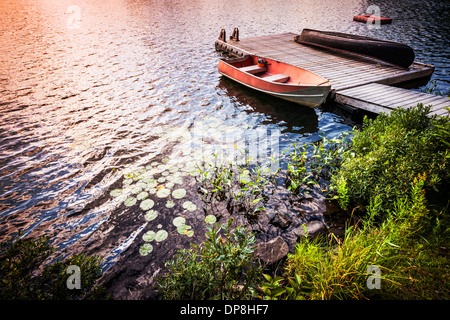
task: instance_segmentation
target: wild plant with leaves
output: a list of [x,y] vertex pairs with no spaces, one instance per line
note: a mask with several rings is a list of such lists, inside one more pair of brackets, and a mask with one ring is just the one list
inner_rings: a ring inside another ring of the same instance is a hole
[[288,190],[301,196],[309,187],[317,185],[328,191],[328,182],[333,174],[339,169],[342,158],[345,152],[349,149],[351,142],[349,137],[353,131],[344,133],[338,138],[329,139],[324,137],[316,143],[296,144],[292,144],[293,149],[286,158],[287,166],[287,172],[285,184]]
[[364,119],[362,131],[355,131],[351,152],[345,153],[340,170],[333,177],[333,184],[338,195],[340,204],[343,208],[350,210],[357,206],[366,207],[377,198],[378,205],[376,209],[381,216],[393,209],[397,198],[409,189],[414,178],[419,174],[426,173],[428,178],[425,187],[429,191],[439,192],[439,189],[446,190],[450,181],[450,148],[450,123],[447,117],[430,116],[430,108],[420,105],[406,109],[397,109],[388,114],[381,114],[374,120]]
[[233,219],[230,219],[226,225],[217,224],[208,228],[206,235],[206,241],[198,245],[192,244],[190,249],[180,250],[166,265],[168,272],[157,280],[160,299],[224,299],[228,300],[235,299],[250,299],[259,280],[261,268],[255,256],[255,236],[242,226],[232,227]]
[[248,215],[248,217],[257,216],[261,211],[265,210],[263,205],[264,201],[267,197],[265,186],[272,181],[267,177],[271,175],[270,169],[255,165],[250,165],[251,159],[247,159],[244,164],[239,164],[231,162],[226,163],[218,161],[211,163],[205,163],[203,166],[199,166],[200,174],[198,178],[201,184],[199,190],[203,197],[204,202],[208,205],[216,201],[226,201],[229,208],[234,208],[235,213]]

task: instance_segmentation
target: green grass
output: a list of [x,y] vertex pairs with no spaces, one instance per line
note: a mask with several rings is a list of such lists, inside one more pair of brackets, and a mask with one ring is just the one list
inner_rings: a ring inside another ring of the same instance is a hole
[[[340,240],[333,238],[324,242],[319,239],[303,241],[297,244],[296,252],[289,257],[285,267],[285,276],[288,280],[298,276],[310,291],[302,296],[309,299],[450,299],[449,267],[450,268],[448,257],[439,254],[439,248],[447,248],[450,243],[450,234],[447,211],[429,212],[423,186],[427,180],[425,175],[415,178],[410,194],[398,199],[394,208],[381,225],[370,219],[365,220],[362,226],[354,225],[347,228],[344,238]],[[368,288],[367,281],[370,275],[366,271],[371,264],[381,269],[381,286],[380,290]]]

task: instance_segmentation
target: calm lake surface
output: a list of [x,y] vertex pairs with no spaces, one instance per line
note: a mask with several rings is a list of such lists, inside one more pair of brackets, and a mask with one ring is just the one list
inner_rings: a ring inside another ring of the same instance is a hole
[[[189,189],[195,175],[192,164],[199,156],[227,150],[231,154],[235,144],[247,149],[264,139],[266,150],[283,151],[292,143],[316,141],[323,135],[331,138],[351,129],[354,123],[343,118],[334,106],[329,106],[313,110],[257,94],[220,77],[216,67],[220,55],[213,47],[222,27],[230,35],[234,27],[238,27],[242,38],[274,33],[299,32],[304,28],[331,30],[370,36],[407,43],[415,50],[417,61],[433,64],[436,68],[432,78],[443,91],[450,88],[448,36],[450,13],[448,1],[377,1],[381,14],[395,19],[393,24],[370,30],[365,24],[351,21],[354,15],[363,14],[372,2],[351,0],[325,1],[261,1],[91,0],[1,0],[0,9],[0,241],[22,230],[25,236],[37,237],[44,234],[52,237],[52,243],[64,255],[83,252],[102,256],[105,275],[109,282],[121,283],[120,288],[111,285],[112,298],[146,298],[145,288],[160,269],[159,261],[173,253],[175,247],[164,244],[164,240],[153,242],[155,256],[140,256],[142,234],[154,230],[163,238],[178,235],[171,222],[176,210],[183,210],[180,203],[171,204],[160,190],[186,189],[188,194],[182,200],[189,200],[197,191]],[[202,213],[188,210],[192,225],[203,220]],[[159,215],[151,219],[145,216],[151,208],[159,210]],[[180,249],[193,239],[184,236],[177,244]],[[125,190],[136,197],[133,204],[126,201]],[[142,205],[144,198],[153,200]],[[171,219],[163,217],[172,214]]]

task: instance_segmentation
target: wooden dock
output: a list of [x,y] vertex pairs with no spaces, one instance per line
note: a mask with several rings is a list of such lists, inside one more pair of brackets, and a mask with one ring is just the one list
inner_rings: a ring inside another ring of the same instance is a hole
[[313,72],[329,80],[332,88],[330,98],[342,104],[375,113],[389,112],[398,106],[407,107],[422,103],[426,105],[432,105],[432,113],[440,115],[449,114],[445,107],[450,106],[450,99],[392,86],[422,79],[429,79],[434,71],[434,66],[426,64],[415,62],[407,69],[374,60],[360,55],[340,52],[333,50],[321,49],[297,43],[293,39],[298,34],[290,33],[279,34],[240,39],[218,39],[215,43],[216,50],[227,52],[237,56],[252,54],[281,61]]

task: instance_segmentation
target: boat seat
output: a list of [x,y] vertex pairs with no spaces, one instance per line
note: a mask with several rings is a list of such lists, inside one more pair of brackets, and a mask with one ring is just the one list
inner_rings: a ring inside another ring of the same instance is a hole
[[282,74],[276,74],[274,75],[273,75],[266,77],[263,78],[264,80],[274,82],[283,83],[289,80],[290,77],[288,75]]
[[255,74],[267,71],[265,67],[260,67],[257,65],[250,65],[252,66],[242,67],[238,69],[241,71],[246,72],[251,74]]

